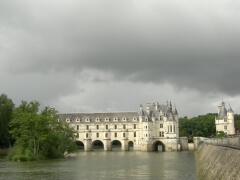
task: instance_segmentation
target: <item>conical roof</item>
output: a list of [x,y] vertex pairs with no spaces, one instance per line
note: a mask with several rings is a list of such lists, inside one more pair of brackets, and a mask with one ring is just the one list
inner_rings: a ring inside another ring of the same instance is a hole
[[225,103],[223,102],[222,101],[222,105],[219,113],[217,117],[218,120],[223,119],[225,117],[227,117],[227,111],[225,107]]
[[229,112],[234,112],[231,107],[230,105],[228,111]]

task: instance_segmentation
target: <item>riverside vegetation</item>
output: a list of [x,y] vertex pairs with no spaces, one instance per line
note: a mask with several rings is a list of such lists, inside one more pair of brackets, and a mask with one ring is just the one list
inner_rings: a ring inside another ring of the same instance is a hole
[[[22,100],[21,104],[16,108],[13,101],[4,94],[0,94],[0,148],[4,149],[9,148],[8,159],[16,161],[23,161],[43,159],[63,157],[65,153],[70,153],[76,151],[77,148],[75,142],[75,131],[68,126],[67,124],[57,121],[57,112],[54,108],[46,107],[40,109],[40,103],[36,101],[27,102]],[[216,136],[215,123],[215,116],[218,114],[212,114],[208,114],[188,119],[187,117],[179,118],[179,125],[180,137],[185,136],[191,141],[193,137],[197,136],[210,137]],[[235,126],[236,130],[240,130],[240,115],[235,114]]]
[[1,148],[10,148],[8,155],[8,159],[15,161],[26,161],[42,159],[54,158],[63,157],[65,153],[70,153],[76,151],[77,148],[75,142],[74,130],[69,127],[68,124],[62,123],[57,121],[57,111],[53,108],[45,107],[40,111],[40,103],[36,101],[32,101],[28,103],[26,101],[22,101],[19,107],[14,108],[14,105],[10,99],[8,99],[6,95],[0,95],[0,119],[1,125],[1,133],[2,135],[0,141]]

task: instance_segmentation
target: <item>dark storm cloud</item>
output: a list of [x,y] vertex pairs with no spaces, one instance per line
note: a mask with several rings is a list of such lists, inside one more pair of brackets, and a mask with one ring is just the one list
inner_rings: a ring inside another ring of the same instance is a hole
[[3,64],[12,74],[33,73],[48,73],[49,69],[58,72],[73,71],[77,77],[83,70],[92,69],[113,74],[116,80],[127,80],[135,82],[152,82],[156,84],[166,82],[170,83],[177,88],[192,88],[204,92],[217,91],[232,95],[240,94],[240,84],[237,79],[240,75],[240,38],[239,34],[240,30],[240,5],[238,1],[228,1],[142,1],[92,1],[23,1],[19,2],[11,1],[1,1],[0,12],[0,29],[1,39],[0,48]]

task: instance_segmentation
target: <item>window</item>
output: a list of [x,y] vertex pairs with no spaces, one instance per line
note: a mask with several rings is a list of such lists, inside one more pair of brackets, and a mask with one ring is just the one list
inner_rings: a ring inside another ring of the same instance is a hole
[[227,126],[224,126],[224,130],[227,130]]
[[123,124],[123,129],[126,129],[126,124]]
[[86,133],[86,138],[88,138],[88,133]]
[[89,125],[86,125],[86,129],[88,130],[89,129]]
[[76,118],[76,122],[80,122],[80,118]]
[[172,132],[172,125],[170,125],[170,132]]
[[76,138],[79,138],[79,133],[76,133]]
[[163,128],[163,124],[160,124],[160,128]]
[[123,137],[125,137],[125,133],[123,133]]
[[114,128],[117,129],[117,125],[115,123]]
[[136,124],[134,124],[134,129],[136,129]]
[[146,134],[146,137],[148,137],[148,134]]
[[106,125],[106,129],[108,129],[108,125]]
[[96,137],[99,138],[99,133],[96,133]]
[[147,125],[145,128],[147,129]]
[[105,133],[105,138],[109,137],[108,136],[108,133]]
[[163,118],[164,117],[160,116],[160,120],[163,120]]
[[227,122],[227,118],[224,118],[224,122]]
[[134,132],[134,137],[136,137],[136,132]]
[[70,122],[70,119],[68,118],[67,117],[66,122]]
[[164,137],[164,131],[160,131],[159,133],[159,137]]
[[116,134],[115,132],[114,137],[117,137],[117,133]]
[[96,125],[96,129],[99,129],[99,125]]
[[76,129],[79,130],[79,125],[78,126],[77,124]]

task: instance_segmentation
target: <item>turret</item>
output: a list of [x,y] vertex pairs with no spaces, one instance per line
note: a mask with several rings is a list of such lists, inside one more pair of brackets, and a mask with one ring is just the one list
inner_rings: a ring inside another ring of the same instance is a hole
[[159,107],[158,102],[156,102],[155,104],[154,102],[154,107],[155,111],[158,111],[158,105]]
[[218,115],[220,111],[222,106],[218,106]]
[[222,106],[219,107],[221,107],[217,117],[216,119],[219,120],[223,119],[227,117],[227,111],[225,107],[225,103],[223,102],[222,101]]
[[149,114],[150,114],[151,108],[151,103],[147,103],[146,106],[146,113]]
[[142,117],[143,113],[143,107],[141,103],[140,108],[140,114]]
[[173,111],[173,115],[178,115],[178,110],[177,112],[176,105]]
[[229,104],[229,108],[227,112],[228,124],[228,134],[235,134],[234,119],[234,111],[232,109],[230,105]]
[[140,107],[139,120],[140,123],[142,123],[143,118],[144,114],[143,107],[141,103]]

